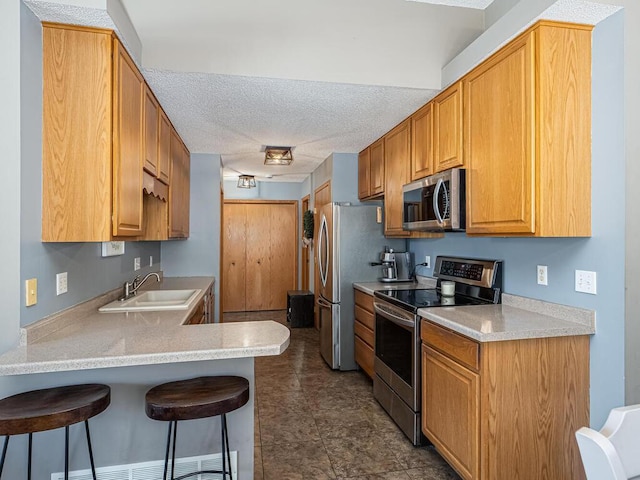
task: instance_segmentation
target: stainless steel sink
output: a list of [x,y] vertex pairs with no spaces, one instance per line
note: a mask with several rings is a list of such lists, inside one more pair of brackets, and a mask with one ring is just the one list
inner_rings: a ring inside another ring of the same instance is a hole
[[99,312],[116,312],[149,311],[185,310],[189,308],[201,292],[201,289],[187,289],[185,290],[151,290],[145,291],[126,300],[122,301],[117,300],[109,303],[99,308]]

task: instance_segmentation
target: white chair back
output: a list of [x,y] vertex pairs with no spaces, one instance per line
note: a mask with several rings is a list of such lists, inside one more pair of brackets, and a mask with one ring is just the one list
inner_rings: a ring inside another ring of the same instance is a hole
[[612,409],[605,424],[599,432],[584,426],[576,432],[576,437],[588,480],[626,480],[640,476],[640,404]]

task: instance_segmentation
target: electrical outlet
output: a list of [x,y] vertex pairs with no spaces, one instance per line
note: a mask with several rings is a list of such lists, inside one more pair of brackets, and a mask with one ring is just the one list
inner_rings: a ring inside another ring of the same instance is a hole
[[134,271],[136,271],[140,269],[141,267],[141,261],[140,257],[135,257],[134,260]]
[[547,270],[547,266],[539,265],[537,265],[537,284],[540,285],[548,285]]
[[424,260],[425,266],[426,268],[430,268],[431,267],[430,262],[430,256],[425,256],[425,262]]
[[150,255],[149,260],[149,266],[153,266],[153,257],[154,256]]
[[68,283],[67,272],[61,272],[63,273],[58,273],[56,276],[56,294],[59,295],[66,293],[67,293],[68,289]]
[[575,270],[575,291],[585,293],[591,294],[595,295],[597,293],[596,282],[596,272],[589,271]]
[[37,304],[37,279],[33,278],[25,281],[25,293],[26,295],[25,304],[27,307]]

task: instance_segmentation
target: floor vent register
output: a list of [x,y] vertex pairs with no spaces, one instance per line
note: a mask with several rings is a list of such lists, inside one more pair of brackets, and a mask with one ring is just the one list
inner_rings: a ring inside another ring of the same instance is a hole
[[[164,460],[96,468],[97,480],[158,480],[163,478]],[[176,459],[175,472],[176,477],[190,472],[202,470],[222,470],[222,455],[219,453],[211,455],[180,458]],[[91,469],[71,471],[68,480],[92,480]],[[231,461],[233,477],[237,479],[237,451],[231,451]],[[219,474],[204,474],[190,478],[198,480],[213,480],[221,478]],[[51,480],[64,480],[64,472],[51,473]]]

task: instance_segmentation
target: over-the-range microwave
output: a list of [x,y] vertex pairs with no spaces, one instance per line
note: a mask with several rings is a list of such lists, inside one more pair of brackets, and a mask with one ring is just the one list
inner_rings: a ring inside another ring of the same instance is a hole
[[466,226],[465,201],[465,169],[453,168],[424,178],[403,186],[403,229],[413,231],[464,231]]

